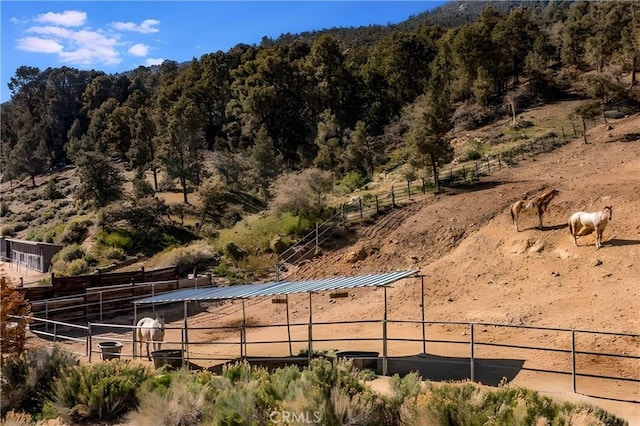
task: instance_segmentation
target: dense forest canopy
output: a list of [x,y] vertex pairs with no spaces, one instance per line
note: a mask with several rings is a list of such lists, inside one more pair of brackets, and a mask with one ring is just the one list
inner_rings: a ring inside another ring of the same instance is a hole
[[[205,208],[249,196],[254,207],[273,197],[272,185],[282,174],[313,168],[330,172],[335,180],[356,175],[366,181],[390,165],[391,153],[400,151],[414,167],[437,173],[436,164],[444,164],[453,158],[447,133],[455,126],[474,127],[499,115],[512,114],[527,104],[572,95],[584,96],[600,109],[622,101],[637,102],[633,94],[640,53],[640,4],[632,1],[454,2],[396,25],[327,30],[263,39],[259,45],[238,45],[228,51],[209,53],[184,64],[166,60],[160,67],[142,67],[116,76],[64,67],[41,69],[25,66],[18,68],[9,83],[12,99],[2,105],[2,179],[34,178],[55,167],[77,165],[79,180],[78,196],[100,208],[122,198],[123,171],[133,172],[137,198],[148,197],[165,185],[177,184],[188,206],[191,194],[198,191]],[[153,173],[153,186],[141,181],[145,173]],[[203,212],[203,219],[218,220],[218,216]],[[631,83],[623,84],[622,74],[631,75]]]

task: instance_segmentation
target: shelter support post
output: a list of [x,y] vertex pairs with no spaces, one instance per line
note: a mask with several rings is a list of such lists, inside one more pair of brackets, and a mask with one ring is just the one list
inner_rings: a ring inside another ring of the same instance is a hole
[[421,308],[422,330],[422,334],[423,354],[426,354],[426,334],[425,311],[425,306],[424,283],[424,276],[421,275]]
[[309,313],[308,336],[308,362],[309,368],[311,365],[312,355],[313,351],[313,347],[312,326],[313,322],[312,317],[312,292],[309,292]]
[[87,339],[88,355],[88,359],[89,363],[91,362],[92,352],[92,326],[90,321],[88,324],[88,328],[87,332],[88,334]]
[[286,307],[286,314],[287,326],[288,340],[290,356],[293,356],[292,347],[291,334],[290,323],[289,302],[288,295],[289,294],[285,295]]
[[383,326],[383,347],[382,356],[383,354],[382,365],[382,372],[383,376],[387,376],[388,371],[387,346],[387,288],[388,287],[384,286],[384,303]]
[[242,299],[242,310],[243,314],[242,331],[241,333],[243,337],[242,339],[244,348],[243,351],[245,357],[249,356],[248,355],[247,341],[246,322],[246,314],[245,299]]

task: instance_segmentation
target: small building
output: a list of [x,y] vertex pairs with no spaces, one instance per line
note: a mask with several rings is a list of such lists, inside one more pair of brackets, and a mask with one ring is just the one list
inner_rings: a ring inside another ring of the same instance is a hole
[[3,261],[13,263],[27,268],[33,270],[41,272],[49,272],[49,268],[53,257],[63,246],[42,242],[0,237],[0,259]]

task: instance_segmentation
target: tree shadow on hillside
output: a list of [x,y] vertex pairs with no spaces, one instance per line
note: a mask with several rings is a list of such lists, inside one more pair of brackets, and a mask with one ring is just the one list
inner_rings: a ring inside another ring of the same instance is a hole
[[474,192],[494,188],[508,183],[510,184],[515,182],[509,181],[510,182],[496,181],[476,181],[467,183],[451,185],[442,185],[447,190],[441,191],[446,195],[454,195],[457,193],[461,193]]

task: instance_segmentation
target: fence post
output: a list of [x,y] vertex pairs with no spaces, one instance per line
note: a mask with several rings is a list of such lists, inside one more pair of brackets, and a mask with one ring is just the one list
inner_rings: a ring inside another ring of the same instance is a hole
[[91,362],[92,352],[92,325],[90,321],[88,324],[87,334],[88,332],[87,341],[88,359],[90,363]]
[[346,227],[346,220],[345,207],[343,203],[341,206],[341,212],[342,226],[345,227]]
[[359,210],[360,218],[363,218],[363,212],[362,199],[361,196],[358,200]]
[[411,191],[410,186],[410,182],[408,179],[407,183],[408,197],[409,198],[411,198]]
[[497,156],[499,169],[501,169],[501,159],[500,152]]
[[576,392],[576,358],[575,337],[575,330],[571,330],[571,341],[572,347],[571,351],[572,357],[572,390],[575,394]]
[[422,328],[422,332],[423,350],[423,354],[426,354],[426,334],[425,313],[425,303],[424,298],[425,300],[424,289],[424,277],[425,276],[421,275],[421,306]]
[[533,141],[530,141],[530,144],[532,155],[535,155],[535,153]]
[[463,164],[462,175],[462,183],[465,183],[466,181],[466,169],[464,165]]
[[88,357],[90,352],[90,323],[88,323],[87,332],[86,336],[85,337],[85,357]]
[[577,137],[576,126],[575,128],[575,123],[572,122],[571,125],[572,123],[574,138]]
[[490,164],[490,158],[491,157],[487,156],[487,165],[488,173],[491,173]]
[[391,190],[392,206],[394,208],[396,207],[395,200],[395,196],[394,187],[392,184]]
[[[184,300],[184,319],[183,342],[182,341],[183,348],[183,352],[186,356],[186,361],[189,362],[189,351],[188,328],[188,302]],[[183,357],[183,367],[185,364],[185,357]]]
[[99,315],[101,323],[103,320],[103,293],[102,289],[99,293],[99,297],[100,309]]
[[480,177],[479,167],[477,162],[476,161],[475,166],[476,178],[479,179]]
[[48,305],[48,299],[46,299],[45,302],[45,319],[47,320],[45,323],[45,330],[48,334],[49,330],[49,326],[48,319],[49,321],[48,310],[49,312]]
[[420,179],[422,180],[422,193],[425,194],[426,194],[426,185],[425,180],[424,178]]
[[470,323],[470,380],[475,383],[475,370],[474,359],[475,355],[474,350],[474,323]]

